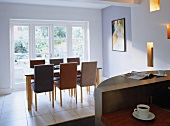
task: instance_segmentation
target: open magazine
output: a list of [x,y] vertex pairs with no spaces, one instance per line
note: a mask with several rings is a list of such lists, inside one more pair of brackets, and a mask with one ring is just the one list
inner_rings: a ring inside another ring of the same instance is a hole
[[137,72],[133,71],[129,74],[128,74],[127,78],[135,79],[140,80],[145,79],[149,79],[155,77],[156,75],[149,73],[141,72]]

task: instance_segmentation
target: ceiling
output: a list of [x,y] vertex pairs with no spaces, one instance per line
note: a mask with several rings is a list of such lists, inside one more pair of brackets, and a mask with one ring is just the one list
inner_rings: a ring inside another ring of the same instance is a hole
[[73,7],[90,8],[102,9],[109,6],[113,5],[120,6],[130,6],[137,5],[139,4],[138,0],[0,0],[0,3],[12,3],[27,4],[42,5],[59,6]]

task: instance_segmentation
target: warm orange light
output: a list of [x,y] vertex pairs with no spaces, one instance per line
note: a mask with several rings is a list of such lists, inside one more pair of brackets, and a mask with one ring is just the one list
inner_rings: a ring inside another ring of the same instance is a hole
[[167,38],[170,39],[170,24],[168,24],[167,27]]
[[150,0],[150,12],[158,10],[160,10],[160,0]]
[[153,67],[153,42],[147,42],[147,55],[148,65],[149,67]]

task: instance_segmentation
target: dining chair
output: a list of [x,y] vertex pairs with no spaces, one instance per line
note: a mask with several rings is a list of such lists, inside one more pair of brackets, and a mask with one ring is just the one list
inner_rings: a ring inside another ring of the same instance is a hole
[[31,59],[30,62],[30,68],[34,68],[34,64],[35,65],[45,64],[45,59]]
[[35,94],[35,109],[37,112],[37,95],[38,93],[47,92],[51,92],[52,90],[52,106],[54,109],[54,85],[53,76],[54,74],[53,65],[35,65],[34,68],[34,82],[31,83],[31,86],[32,90]]
[[61,64],[59,63],[63,63],[63,59],[62,58],[60,59],[48,59],[50,60],[50,64],[59,65]]
[[[59,59],[49,59],[50,63],[50,64],[54,64],[54,67],[56,65],[60,65],[60,63],[63,63],[63,59],[61,58]],[[59,80],[59,77],[58,76],[54,76],[53,80],[54,78],[54,82],[55,81]],[[58,68],[59,68],[59,67],[58,66]],[[56,99],[56,98],[55,97],[55,99]]]
[[80,65],[80,58],[67,58],[67,62],[69,63],[70,62],[77,62],[77,65]]
[[77,85],[81,86],[80,87],[81,99],[81,103],[83,102],[83,98],[82,87],[88,87],[89,89],[88,89],[90,93],[90,87],[91,86],[97,87],[96,86],[96,77],[97,65],[97,61],[92,61],[94,62],[82,62],[81,71],[81,77],[79,78],[77,78]]
[[[75,89],[76,104],[77,102],[77,90],[76,86],[77,78],[77,63],[61,63],[60,66],[60,78],[59,80],[54,82],[57,88],[58,87],[60,91],[60,106],[62,106],[62,90],[69,89]],[[56,93],[55,94],[56,96]]]

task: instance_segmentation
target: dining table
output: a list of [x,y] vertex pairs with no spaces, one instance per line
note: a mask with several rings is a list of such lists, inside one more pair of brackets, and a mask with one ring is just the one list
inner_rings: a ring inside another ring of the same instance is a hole
[[[31,83],[31,79],[34,79],[34,68],[28,68],[25,70],[24,71],[26,78],[26,89],[27,103],[28,110],[31,110],[32,102],[32,94]],[[101,67],[97,67],[96,74],[96,84],[98,85],[100,82],[100,71],[98,70],[103,69]],[[58,69],[54,69],[54,76],[59,76],[60,71],[59,67]],[[81,65],[78,65],[77,68],[77,72],[80,73],[81,71]]]

